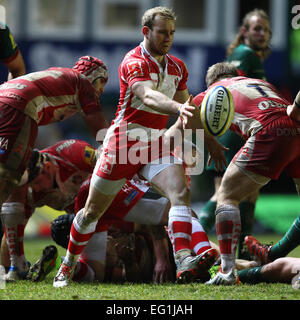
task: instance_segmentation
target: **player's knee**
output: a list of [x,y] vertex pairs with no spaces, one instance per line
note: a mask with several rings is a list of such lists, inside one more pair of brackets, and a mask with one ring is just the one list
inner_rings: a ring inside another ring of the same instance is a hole
[[221,186],[220,186],[217,198],[217,206],[221,205],[222,204],[231,204],[237,206],[239,205],[240,201],[239,197],[236,197],[231,191],[231,189],[227,188],[225,188],[221,183]]
[[225,203],[230,200],[230,198],[228,194],[227,194],[225,189],[224,188],[220,188],[217,196],[217,203],[220,204]]
[[7,200],[9,196],[17,185],[14,181],[4,180],[6,179],[1,179],[1,176],[0,179],[0,203],[2,204]]
[[87,223],[91,223],[98,220],[103,214],[105,212],[99,204],[90,202],[90,203],[87,204],[84,211],[84,218]]
[[87,223],[91,223],[98,220],[101,216],[101,213],[99,209],[95,207],[89,207],[85,212],[85,222]]
[[93,222],[99,219],[104,213],[110,205],[114,198],[113,194],[112,196],[107,196],[97,197],[93,196],[89,198],[88,199],[85,205],[84,211],[85,221],[88,222]]
[[191,196],[190,191],[188,187],[184,185],[185,186],[181,186],[181,188],[177,188],[169,192],[169,199],[171,203],[172,206],[177,205],[189,205],[191,200]]
[[11,227],[23,223],[25,218],[25,209],[23,204],[18,202],[7,202],[9,203],[4,203],[2,206],[1,214],[3,222],[6,227]]
[[272,262],[273,264],[273,268],[277,269],[278,270],[282,270],[286,265],[286,259],[282,258],[279,258]]

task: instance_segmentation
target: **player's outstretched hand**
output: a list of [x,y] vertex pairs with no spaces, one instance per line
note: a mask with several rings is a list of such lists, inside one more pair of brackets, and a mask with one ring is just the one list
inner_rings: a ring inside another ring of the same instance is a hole
[[193,97],[191,94],[188,99],[185,103],[181,105],[181,107],[179,110],[180,114],[179,115],[181,119],[183,125],[183,129],[186,129],[190,117],[191,119],[194,115],[195,109],[196,109],[192,101],[193,101]]
[[208,165],[210,165],[212,161],[214,161],[216,170],[219,171],[225,170],[227,165],[227,161],[224,152],[228,151],[230,149],[226,147],[225,147],[216,140],[215,137],[207,134],[205,134],[205,142],[208,152],[209,152]]
[[172,277],[172,270],[170,264],[167,260],[168,259],[163,260],[161,259],[158,261],[156,261],[153,272],[153,282],[157,284],[160,284],[172,281],[174,281],[174,279]]

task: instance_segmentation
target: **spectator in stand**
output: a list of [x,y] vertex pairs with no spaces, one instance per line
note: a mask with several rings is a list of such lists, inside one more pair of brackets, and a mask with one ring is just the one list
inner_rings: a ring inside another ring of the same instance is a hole
[[0,58],[1,62],[5,65],[8,70],[8,80],[24,75],[26,73],[26,69],[22,54],[17,44],[14,39],[13,35],[12,35],[8,26],[0,22]]

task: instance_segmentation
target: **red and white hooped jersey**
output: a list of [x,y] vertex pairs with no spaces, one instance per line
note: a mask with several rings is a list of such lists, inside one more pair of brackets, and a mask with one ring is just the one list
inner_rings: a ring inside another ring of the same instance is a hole
[[[136,175],[131,180],[127,180],[126,182],[113,201],[109,207],[100,219],[97,225],[96,230],[97,232],[101,232],[107,230],[112,225],[125,232],[133,232],[134,223],[128,221],[122,220],[127,214],[136,204],[149,189],[150,185],[147,181],[139,179]],[[81,209],[83,208],[87,199],[89,191],[90,182],[90,178],[82,184],[82,185],[75,200],[74,210],[75,214]]]
[[[152,88],[164,94],[172,99],[177,91],[184,90],[187,88],[186,83],[188,76],[188,71],[183,61],[171,55],[167,54],[165,58],[166,65],[164,71],[156,60],[146,50],[142,42],[139,46],[127,53],[119,67],[120,93],[120,97],[115,119],[113,120],[106,136],[105,145],[106,146],[110,137],[120,135],[123,127],[127,136],[136,129],[143,129],[143,132],[149,132],[151,129],[156,129],[159,136],[159,130],[165,129],[168,121],[169,116],[163,113],[154,110],[144,105],[140,99],[133,93],[131,88],[134,83],[138,81],[151,81],[153,85]],[[153,135],[153,130],[151,135],[145,135],[144,142],[158,139],[158,135]]]
[[57,168],[56,181],[57,186],[47,193],[41,192],[34,192],[32,188],[28,188],[27,201],[27,213],[37,207],[40,207],[46,205],[57,210],[66,210],[68,206],[73,205],[78,192],[83,182],[92,174],[94,166],[95,149],[85,141],[72,139],[61,141],[50,147],[41,151],[48,154],[50,158]]
[[[231,125],[230,130],[234,131],[240,134],[246,139],[268,125],[270,123],[286,114],[286,108],[289,103],[286,99],[282,97],[278,91],[269,83],[265,81],[257,79],[242,77],[235,77],[233,78],[227,78],[219,81],[210,86],[210,88],[218,85],[222,85],[229,89],[233,97],[235,109],[235,113],[233,121]],[[194,98],[194,103],[198,106],[200,106],[206,92],[202,92]]]
[[0,86],[0,102],[6,104],[23,112],[35,121],[40,125],[45,125],[54,122],[62,121],[80,111],[86,114],[101,110],[99,99],[94,88],[86,77],[73,69],[56,67],[41,71],[30,73],[7,82]]

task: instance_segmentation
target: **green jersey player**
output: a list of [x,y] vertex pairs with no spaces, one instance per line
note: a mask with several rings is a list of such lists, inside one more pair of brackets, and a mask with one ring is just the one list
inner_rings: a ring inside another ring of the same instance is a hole
[[24,75],[26,71],[25,64],[20,50],[12,35],[8,26],[0,22],[0,58],[1,62],[5,65],[8,70],[8,80]]

